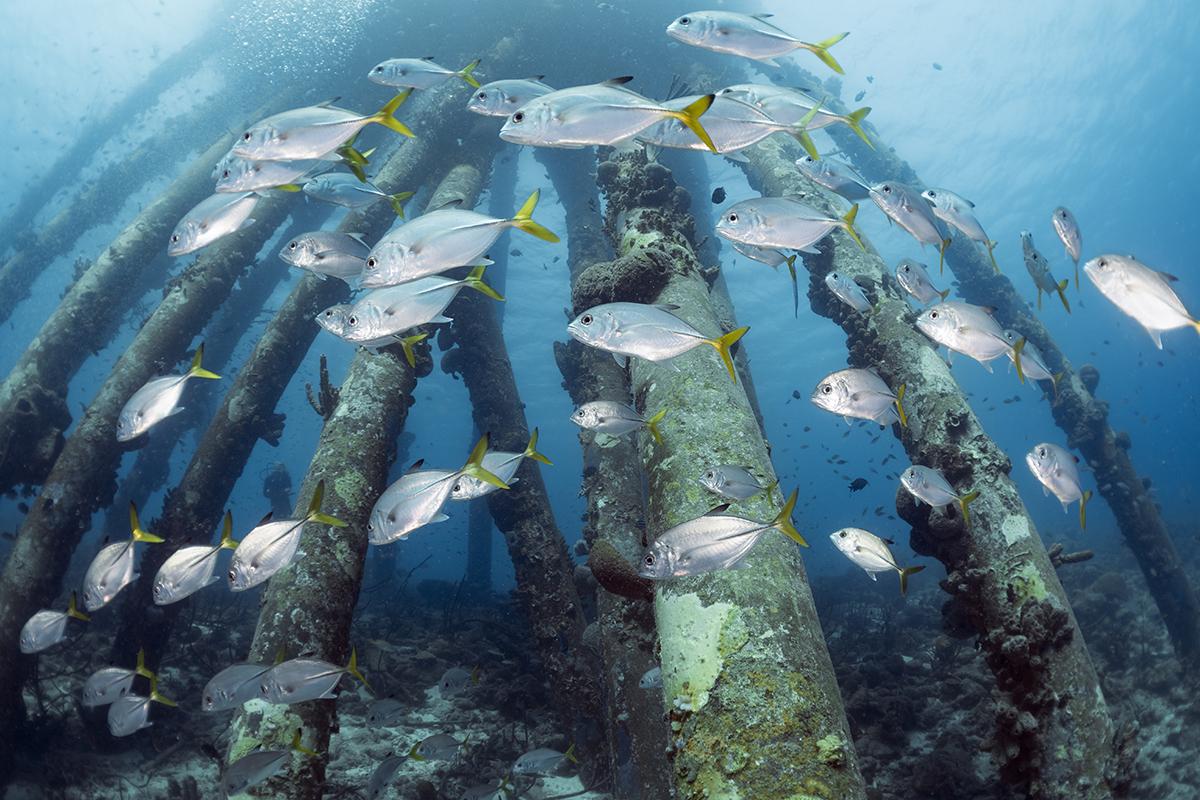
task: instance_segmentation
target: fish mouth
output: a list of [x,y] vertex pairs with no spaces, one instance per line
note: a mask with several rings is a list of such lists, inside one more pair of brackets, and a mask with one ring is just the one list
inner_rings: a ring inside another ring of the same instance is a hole
[[575,321],[567,325],[567,332],[571,337],[584,344],[590,344],[590,342],[587,338],[583,329]]
[[501,129],[498,136],[503,140],[511,143],[522,144],[527,144],[531,141],[525,136],[511,128],[506,124]]

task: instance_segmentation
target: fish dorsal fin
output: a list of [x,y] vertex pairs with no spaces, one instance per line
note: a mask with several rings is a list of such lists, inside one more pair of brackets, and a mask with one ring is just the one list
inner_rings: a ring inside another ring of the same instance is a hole
[[668,304],[655,304],[655,308],[663,311],[672,312],[679,310],[681,306],[674,304]]
[[367,247],[371,247],[365,240],[363,233],[346,233],[346,236]]
[[417,460],[407,469],[405,474],[409,474],[418,470],[423,466],[424,460],[423,458]]
[[458,197],[460,198],[455,198],[441,204],[434,208],[428,208],[425,213],[453,208],[460,208],[464,203],[464,198]]
[[271,521],[273,516],[273,512],[269,512],[259,521],[258,526],[265,525]]
[[421,60],[426,61],[433,61],[435,57],[433,56],[424,56],[426,57],[421,57],[420,61]]
[[997,310],[995,306],[988,306],[980,306],[978,307],[990,316],[994,316]]
[[626,76],[621,76],[602,81],[600,85],[615,87],[623,86],[633,80],[633,75],[628,75]]
[[534,75],[525,79],[532,81],[541,83],[544,79],[546,75]]
[[895,545],[895,541],[893,539],[880,537],[882,541],[889,545]]
[[763,20],[771,18],[775,15],[771,13],[761,13],[749,15],[756,19]]
[[318,103],[314,107],[320,108],[324,108],[331,107],[340,100],[340,96],[336,96],[332,98]]
[[1178,282],[1179,278],[1172,274],[1160,271],[1156,273],[1167,282]]
[[724,514],[729,508],[731,504],[725,503],[714,507],[705,513],[705,516],[714,516]]

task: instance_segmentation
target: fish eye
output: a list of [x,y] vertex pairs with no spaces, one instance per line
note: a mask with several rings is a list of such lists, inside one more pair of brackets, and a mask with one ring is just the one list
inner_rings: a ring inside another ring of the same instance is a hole
[[839,279],[839,277],[838,273],[834,272],[829,274],[832,279],[837,280]]
[[384,67],[381,65],[374,67],[374,72],[378,73],[382,73],[384,71]]
[[928,190],[928,196],[932,198],[936,197],[937,196],[936,192],[932,190]]
[[298,245],[297,241],[293,241],[288,244],[290,250],[295,250]]
[[237,574],[236,570],[230,569],[228,573],[228,578],[231,582],[236,580]]
[[1108,263],[1106,259],[1102,258],[1098,260],[1098,266],[1102,267],[1106,267]]
[[738,214],[735,212],[730,212],[727,216],[727,220],[732,223],[736,223],[738,220]]
[[366,260],[366,267],[369,269],[374,269],[377,265],[377,260],[373,257]]
[[831,384],[826,383],[821,386],[821,390],[824,394],[828,394],[832,393],[833,389]]
[[1043,457],[1047,456],[1046,455],[1046,448],[1042,447],[1041,447],[1039,448],[1038,449],[1038,456]]
[[593,318],[591,314],[584,314],[580,319],[581,324],[587,326],[593,323]]
[[523,112],[517,111],[519,112],[514,113],[511,120],[515,123],[521,123],[524,119],[525,116]]
[[839,533],[839,537],[841,538],[845,538],[848,534],[844,531],[840,531]]
[[357,320],[356,316],[350,316],[347,321],[349,325],[354,326],[358,325],[357,324]]
[[230,175],[230,171],[227,169],[223,171],[223,177],[227,179]]
[[909,272],[911,269],[909,265],[905,265],[902,267],[902,271],[907,272]]
[[1068,218],[1067,217],[1067,213],[1065,210],[1061,211],[1060,212],[1060,216],[1064,219]]
[[251,133],[248,131],[244,133],[242,137],[244,141],[250,141],[251,137]]
[[710,470],[706,472],[706,477],[711,478],[715,477],[715,474],[713,470]]
[[176,244],[179,240],[178,234],[173,234],[171,237],[171,241]]
[[891,192],[891,188],[890,186],[885,184],[882,188],[883,193],[889,193]]
[[935,311],[931,311],[929,317],[930,315],[930,319],[937,319],[939,315],[939,312]]
[[644,563],[648,566],[653,566],[655,562],[655,558],[653,554],[647,554],[644,558]]
[[689,25],[691,21],[689,17],[684,16],[678,20],[679,24],[684,26]]
[[477,96],[479,99],[483,100],[487,98],[487,93],[484,91],[480,91]]

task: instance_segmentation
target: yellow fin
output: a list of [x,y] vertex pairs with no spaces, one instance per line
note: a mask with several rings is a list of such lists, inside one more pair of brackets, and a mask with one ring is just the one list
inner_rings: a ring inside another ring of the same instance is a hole
[[454,74],[474,88],[481,88],[478,81],[472,74],[481,62],[481,59],[475,59]]
[[319,481],[317,486],[310,501],[305,520],[309,521],[340,528],[348,527],[348,523],[329,515],[325,514],[320,511],[321,506],[325,489],[325,483],[323,479]]
[[510,221],[513,226],[542,240],[550,242],[560,242],[559,237],[549,230],[532,219],[532,214],[540,197],[540,190],[534,190],[517,213]]
[[391,206],[396,214],[401,220],[405,219],[403,202],[412,197],[416,193],[409,191],[388,195],[388,199]]
[[428,334],[423,332],[400,338],[399,341],[406,360],[410,367],[415,368],[416,364],[415,352],[412,346],[427,338]]
[[824,63],[838,74],[845,75],[844,70],[832,55],[828,51],[829,48],[836,44],[849,35],[848,31],[828,38],[816,43],[801,43],[801,47],[808,50],[813,53]]
[[506,490],[510,488],[508,484],[482,466],[482,460],[487,451],[489,436],[486,432],[474,447],[467,461],[460,471],[465,475],[493,485]]
[[798,496],[798,489],[795,489],[789,496],[783,508],[773,520],[770,526],[775,528],[802,546],[809,547],[808,543],[793,525],[791,518]]
[[1056,286],[1057,292],[1068,314],[1071,313],[1070,305],[1064,291],[1069,284],[1068,279],[1064,279],[1057,283]]
[[482,293],[495,300],[503,302],[505,298],[483,280],[483,276],[486,269],[486,265],[480,265],[473,268],[470,273],[464,280],[464,285]]
[[861,107],[844,116],[839,118],[845,124],[868,145],[871,149],[875,149],[873,144],[867,136],[861,124],[871,111],[871,107]]
[[406,137],[412,138],[416,135],[405,125],[393,116],[395,112],[404,102],[412,92],[412,88],[407,88],[396,95],[382,108],[375,114],[370,117],[369,121],[383,126]]
[[709,149],[713,153],[719,152],[708,133],[700,122],[700,118],[709,108],[715,99],[715,95],[707,94],[690,104],[680,111],[667,111],[668,116],[678,119],[694,133]]
[[908,578],[912,575],[924,570],[926,568],[922,565],[918,565],[899,569],[900,589],[902,596],[906,596],[907,590]]
[[543,454],[536,450],[539,435],[538,428],[535,427],[532,432],[528,443],[523,453],[524,457],[529,458],[549,466],[553,466],[553,462]]
[[842,227],[846,232],[858,245],[865,253],[866,250],[865,245],[861,239],[857,230],[854,225],[859,208],[858,204],[853,204],[847,212],[841,219]]
[[969,528],[970,524],[969,505],[977,499],[980,495],[979,490],[974,490],[958,498],[957,497],[964,520],[964,525]]
[[162,538],[144,530],[141,526],[136,506],[131,500],[129,509],[131,530],[132,539],[136,542],[159,543],[164,541]]
[[806,113],[802,119],[790,127],[789,133],[798,140],[807,153],[815,161],[820,160],[820,155],[807,130],[807,126],[817,114],[822,104],[829,100],[827,95],[819,101]]
[[357,659],[356,649],[352,648],[349,660],[346,669],[347,673],[359,681],[374,695],[374,691],[369,683],[363,674],[359,669]]
[[292,750],[310,756],[319,756],[318,752],[310,749],[303,746],[302,741],[302,729],[297,729],[291,741],[290,746]]
[[736,384],[737,378],[730,348],[749,330],[749,326],[743,326],[714,339],[705,339],[704,341],[716,349],[725,365],[730,376]]
[[222,535],[219,546],[224,549],[235,550],[239,543],[233,539],[232,532],[232,516],[231,511],[227,510],[224,516],[223,521]]
[[946,238],[942,240],[938,249],[939,253],[939,275],[944,274],[945,251],[951,245],[952,239]]
[[645,421],[645,424],[650,431],[655,442],[659,444],[663,444],[663,439],[658,425],[665,417],[668,409],[664,408]]
[[177,707],[178,704],[174,701],[158,692],[157,686],[158,682],[157,676],[152,673],[149,679],[151,684],[150,699],[153,701],[171,707]]
[[90,621],[90,616],[78,609],[76,593],[73,591],[69,598],[68,608],[66,613],[70,617],[85,622]]
[[998,243],[995,241],[988,241],[986,244],[988,254],[995,272],[997,274],[1002,273],[994,256],[994,250]]
[[188,377],[195,377],[219,380],[221,376],[202,368],[201,364],[204,350],[204,345],[202,342],[197,348],[192,361],[191,366],[188,372]]
[[1080,519],[1081,529],[1086,530],[1086,507],[1088,502],[1093,495],[1092,490],[1086,490],[1081,494],[1080,505],[1080,509],[1079,513]]
[[902,427],[907,427],[907,415],[902,402],[906,392],[906,384],[901,384],[896,393],[895,403],[900,423]]

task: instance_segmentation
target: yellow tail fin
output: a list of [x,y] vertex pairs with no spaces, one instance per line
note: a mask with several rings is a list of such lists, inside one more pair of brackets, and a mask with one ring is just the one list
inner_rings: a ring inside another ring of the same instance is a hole
[[951,289],[947,289],[937,293],[944,302],[950,293]]
[[178,704],[174,701],[158,692],[157,686],[158,682],[157,676],[151,673],[149,680],[151,685],[150,698],[153,701],[171,707],[177,707]]
[[388,199],[391,206],[396,214],[401,220],[405,219],[403,202],[412,197],[416,193],[409,191],[388,195]]
[[655,442],[659,444],[663,444],[663,439],[658,425],[665,417],[667,413],[667,409],[663,408],[647,420],[645,424],[650,431]]
[[279,184],[270,188],[291,193],[302,192],[302,186],[294,183]]
[[871,111],[871,107],[862,107],[844,116],[838,118],[845,124],[868,145],[871,149],[875,149],[873,144],[866,134],[861,124]]
[[412,88],[407,88],[394,97],[382,108],[375,114],[370,117],[369,122],[379,124],[409,138],[414,138],[415,134],[405,125],[393,116],[395,112],[404,102],[412,92]]
[[295,751],[310,756],[316,756],[320,754],[316,751],[312,750],[303,746],[302,741],[302,729],[297,729],[291,741],[290,748]]
[[1200,320],[1196,321],[1192,321],[1191,323],[1197,332],[1198,333],[1200,333]]
[[714,153],[719,152],[709,135],[700,122],[700,118],[708,109],[716,97],[712,93],[702,97],[680,111],[670,111],[667,115],[680,121],[686,126]]
[[742,326],[717,338],[703,340],[716,349],[725,365],[730,376],[736,384],[737,378],[736,373],[730,350],[731,346],[749,331],[749,326]]
[[144,648],[140,648],[138,652],[135,670],[136,674],[149,679],[154,677],[154,673],[147,668],[145,664],[145,653]]
[[798,498],[798,489],[791,492],[783,508],[773,520],[771,526],[775,528],[802,546],[809,547],[808,543],[796,529],[791,521],[791,517]]
[[906,392],[906,384],[901,384],[896,393],[895,404],[900,423],[902,427],[907,427],[907,415],[902,402]]
[[472,73],[481,63],[481,59],[475,59],[465,66],[455,74],[466,83],[475,88],[481,88],[478,80],[474,77]]
[[1088,502],[1093,495],[1092,490],[1085,490],[1081,495],[1079,512],[1080,518],[1081,529],[1086,530],[1086,507]]
[[578,764],[579,763],[578,759],[575,755],[575,747],[574,743],[571,743],[568,748],[564,755],[565,758],[574,764]]
[[416,364],[415,352],[412,346],[427,338],[428,333],[420,333],[400,338],[399,341],[406,360],[410,367],[415,368]]
[[902,568],[899,570],[900,588],[902,596],[906,595],[909,576],[920,572],[926,568],[922,565],[912,566],[913,567]]
[[974,490],[958,498],[958,502],[964,519],[964,525],[969,528],[970,524],[969,505],[977,499],[980,495],[980,491]]
[[951,245],[952,240],[948,238],[943,238],[938,249],[939,253],[939,275],[944,274],[945,250]]
[[812,107],[799,121],[790,127],[789,133],[798,140],[808,154],[815,161],[820,160],[820,155],[807,130],[807,126],[817,114],[821,106],[829,98],[826,96]]
[[320,509],[322,504],[325,487],[323,478],[318,484],[310,500],[306,515],[306,520],[309,521],[340,528],[348,527],[348,523],[336,518],[321,512]]
[[224,549],[235,550],[239,543],[233,539],[232,532],[232,518],[231,511],[227,510],[224,516],[222,534],[219,546]]
[[476,444],[461,470],[463,474],[504,489],[510,489],[508,484],[482,466],[482,460],[487,451],[489,436],[486,432]]
[[347,673],[359,681],[374,695],[374,691],[369,683],[363,674],[359,669],[357,659],[356,649],[352,648],[349,660],[346,669]]
[[842,227],[846,232],[858,245],[864,251],[866,250],[865,246],[859,235],[857,230],[854,225],[858,210],[858,204],[853,204],[847,212],[841,219]]
[[559,237],[549,230],[532,219],[532,214],[540,197],[540,190],[534,190],[517,213],[510,221],[513,226],[542,240],[550,242],[560,242]]
[[536,447],[539,435],[538,429],[535,427],[532,432],[528,443],[523,453],[524,457],[529,458],[549,466],[553,466],[553,462],[543,454],[537,451]]
[[1071,313],[1069,302],[1064,291],[1069,284],[1068,279],[1064,279],[1056,285],[1058,294],[1068,314]]
[[1000,274],[1001,271],[994,256],[994,250],[998,243],[995,241],[988,241],[986,244],[987,250],[993,267],[996,274]]
[[1013,359],[1020,382],[1024,385],[1025,379],[1021,361],[1021,355],[1026,344],[1026,338],[1022,337],[1014,344],[1012,349],[1013,355]]
[[66,613],[70,617],[85,622],[90,621],[90,616],[78,609],[76,593],[73,591],[69,598],[68,608]]
[[828,51],[829,48],[836,44],[850,34],[845,32],[816,43],[801,43],[801,47],[808,50],[816,55],[820,60],[837,73],[841,75],[845,74],[843,69],[833,56]]
[[464,284],[470,288],[480,292],[495,300],[503,302],[506,299],[494,289],[484,282],[483,277],[487,265],[481,265],[473,268],[470,274],[464,280]]
[[202,342],[197,348],[192,361],[191,366],[188,372],[188,377],[195,377],[219,380],[221,376],[202,368],[201,364],[204,350],[204,345]]
[[798,319],[798,282],[795,264],[797,254],[793,253],[785,259],[793,285],[794,316]]
[[144,530],[141,526],[136,506],[131,500],[129,509],[131,530],[132,539],[136,542],[159,543],[164,542],[163,538]]

